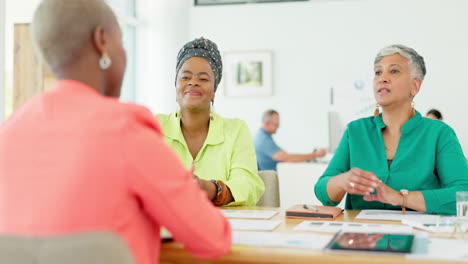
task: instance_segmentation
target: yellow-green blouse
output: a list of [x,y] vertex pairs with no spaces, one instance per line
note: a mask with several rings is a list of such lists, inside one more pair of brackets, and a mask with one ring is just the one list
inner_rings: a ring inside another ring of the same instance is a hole
[[195,162],[195,169],[194,174],[200,178],[206,180],[222,180],[230,189],[235,201],[228,205],[244,205],[251,206],[255,205],[262,195],[264,191],[264,183],[258,175],[255,151],[253,141],[249,129],[244,121],[237,119],[227,119],[215,114],[214,119],[210,121],[208,134],[203,146],[194,160],[188,148],[180,127],[180,114],[173,113],[169,115],[159,114],[157,116],[161,124],[166,141],[178,155],[186,168],[190,168],[192,163]]

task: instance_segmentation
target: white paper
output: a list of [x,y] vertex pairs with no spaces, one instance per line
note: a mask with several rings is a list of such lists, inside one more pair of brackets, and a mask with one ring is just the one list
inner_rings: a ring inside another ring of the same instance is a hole
[[451,217],[446,217],[438,216],[434,219],[403,219],[401,223],[415,228],[416,228],[435,233],[451,233],[455,231],[458,232],[465,232],[468,228],[468,220],[459,219],[453,216]]
[[233,219],[229,219],[229,221],[233,230],[243,230],[270,231],[274,230],[277,226],[281,224],[282,221],[278,220],[255,220]]
[[326,221],[303,221],[294,228],[295,231],[302,231],[325,232],[335,233],[344,230],[342,231],[354,232],[381,233],[411,233],[413,229],[409,226],[402,225],[380,224],[375,224],[352,222]]
[[431,215],[420,212],[412,211],[408,211],[403,215],[401,211],[391,210],[362,210],[355,219],[360,220],[379,220],[396,221],[400,221],[404,219],[412,220],[413,219],[417,219],[427,221],[435,221],[438,215]]
[[468,240],[453,239],[437,238],[430,238],[428,244],[428,251],[424,254],[411,254],[406,256],[407,258],[412,259],[440,260],[461,261],[468,261]]
[[284,233],[270,232],[250,232],[234,231],[232,235],[233,244],[238,245],[243,245],[265,247],[290,247],[295,248],[318,249],[323,249],[330,240],[332,239],[333,235],[305,234]]
[[276,211],[256,210],[235,210],[223,209],[221,210],[225,217],[230,218],[237,218],[258,219],[269,219],[278,213],[280,211],[274,210]]

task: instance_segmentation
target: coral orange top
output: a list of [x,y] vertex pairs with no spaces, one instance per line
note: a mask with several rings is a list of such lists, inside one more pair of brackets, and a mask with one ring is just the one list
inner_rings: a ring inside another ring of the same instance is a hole
[[160,227],[165,226],[172,234],[174,239],[184,244],[187,249],[199,257],[218,257],[229,251],[231,244],[231,230],[228,222],[219,210],[212,205],[193,179],[192,174],[184,169],[180,161],[164,142],[157,122],[147,109],[136,105],[121,103],[116,99],[103,96],[87,85],[71,80],[58,81],[54,89],[35,97],[18,111],[0,127],[0,233],[26,235],[54,235],[93,231],[112,231],[120,235],[129,246],[138,264],[158,263],[160,242]]

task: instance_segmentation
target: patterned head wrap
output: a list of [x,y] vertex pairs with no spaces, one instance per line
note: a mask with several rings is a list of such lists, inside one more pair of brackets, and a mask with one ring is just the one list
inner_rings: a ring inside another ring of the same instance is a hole
[[223,67],[222,66],[221,56],[216,44],[210,40],[205,38],[201,37],[185,44],[179,52],[177,57],[176,74],[176,79],[179,71],[184,62],[193,57],[202,57],[206,59],[209,63],[214,73],[215,77],[215,82],[214,87],[215,93],[221,80]]

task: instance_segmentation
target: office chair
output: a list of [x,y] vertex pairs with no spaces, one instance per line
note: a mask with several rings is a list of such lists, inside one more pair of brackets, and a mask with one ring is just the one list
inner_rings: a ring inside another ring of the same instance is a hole
[[91,233],[86,233],[70,235],[56,236],[33,237],[27,236],[0,235],[0,263],[11,264],[135,264],[129,249],[123,240],[115,234],[108,232],[95,232]]
[[266,170],[264,171],[259,171],[259,175],[262,180],[263,180],[265,187],[265,191],[263,195],[257,203],[257,206],[274,207],[279,207],[280,205],[279,184],[278,179],[277,172],[272,170]]

